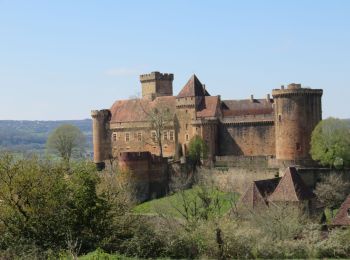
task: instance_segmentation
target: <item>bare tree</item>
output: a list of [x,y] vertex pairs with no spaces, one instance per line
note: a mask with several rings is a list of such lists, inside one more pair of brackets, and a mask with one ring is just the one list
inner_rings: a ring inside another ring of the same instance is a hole
[[174,120],[174,116],[171,112],[171,109],[169,105],[164,103],[159,103],[154,107],[148,107],[147,109],[139,98],[139,103],[143,111],[146,115],[146,119],[149,124],[149,128],[151,131],[151,138],[150,142],[146,140],[145,142],[150,144],[152,142],[157,145],[159,149],[159,153],[160,157],[163,157],[163,143],[164,137],[163,132],[171,127]]

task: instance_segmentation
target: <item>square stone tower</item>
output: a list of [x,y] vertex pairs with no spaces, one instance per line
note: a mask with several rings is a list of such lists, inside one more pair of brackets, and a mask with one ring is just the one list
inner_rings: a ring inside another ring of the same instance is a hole
[[140,81],[142,85],[142,96],[143,98],[147,98],[151,100],[155,99],[156,97],[165,96],[172,96],[173,94],[173,89],[172,82],[173,84],[174,75],[172,74],[156,72],[151,72],[153,73],[140,75]]

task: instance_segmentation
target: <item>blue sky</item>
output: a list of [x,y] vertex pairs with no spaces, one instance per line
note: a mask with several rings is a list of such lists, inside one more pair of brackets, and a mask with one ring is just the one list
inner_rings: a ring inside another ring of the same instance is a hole
[[207,1],[203,0],[153,1],[115,1],[61,0],[57,1],[37,0],[0,0],[0,119],[39,120],[77,119],[89,118],[91,109],[109,108],[115,100],[128,98],[137,95],[141,90],[138,75],[154,71],[175,73],[174,93],[178,93],[192,74],[196,74],[212,95],[221,95],[223,99],[244,99],[253,94],[257,97],[263,97],[273,89],[292,82],[301,83],[306,86],[324,89],[323,104],[324,117],[332,116],[350,119],[350,110],[347,103],[350,95],[350,1],[295,0],[291,1]]

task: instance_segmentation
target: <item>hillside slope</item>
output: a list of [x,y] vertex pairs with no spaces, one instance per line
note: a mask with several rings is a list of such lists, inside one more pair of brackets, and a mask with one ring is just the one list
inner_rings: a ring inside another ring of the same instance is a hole
[[73,120],[51,121],[27,121],[5,120],[0,120],[0,150],[4,150],[19,153],[33,153],[44,154],[46,141],[49,135],[54,129],[63,124],[71,124],[78,127],[83,132],[86,137],[87,145],[87,153],[92,154],[92,120],[88,119],[84,120]]

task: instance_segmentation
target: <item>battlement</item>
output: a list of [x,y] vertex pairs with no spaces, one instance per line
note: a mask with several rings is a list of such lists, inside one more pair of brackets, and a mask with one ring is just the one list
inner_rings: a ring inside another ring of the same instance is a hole
[[157,97],[162,96],[172,96],[173,92],[172,81],[173,83],[174,75],[169,73],[162,73],[155,71],[157,72],[151,72],[150,74],[146,74],[140,75],[140,80],[142,87],[142,96],[143,98],[147,98],[152,100]]
[[91,113],[91,117],[94,118],[98,119],[99,118],[109,118],[111,117],[111,113],[110,110],[106,109],[101,109],[103,110],[92,110]]
[[283,85],[282,85],[280,89],[273,89],[272,91],[272,95],[274,98],[281,97],[296,96],[313,95],[318,96],[322,96],[324,90],[320,89],[303,88],[301,85],[302,84],[291,83],[285,89]]
[[154,81],[173,81],[174,77],[174,74],[168,73],[161,73],[157,71],[146,74],[144,74],[140,75],[140,79],[141,83],[145,82]]

